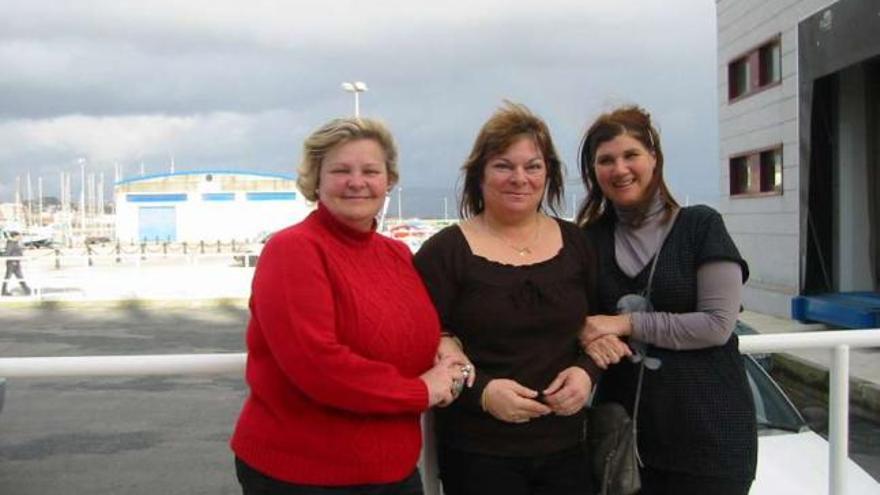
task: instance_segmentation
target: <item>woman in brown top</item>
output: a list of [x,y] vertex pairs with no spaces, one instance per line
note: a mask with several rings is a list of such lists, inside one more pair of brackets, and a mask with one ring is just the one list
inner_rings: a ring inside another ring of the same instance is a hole
[[591,484],[584,460],[584,410],[596,367],[579,349],[578,334],[589,309],[587,289],[591,259],[583,235],[575,225],[547,215],[544,208],[555,211],[563,192],[561,165],[545,123],[522,105],[507,103],[485,123],[463,168],[464,186],[460,207],[463,222],[444,229],[426,242],[414,260],[436,305],[445,331],[457,336],[476,369],[476,380],[449,409],[436,411],[440,475],[446,495],[498,493],[515,494],[590,494]]

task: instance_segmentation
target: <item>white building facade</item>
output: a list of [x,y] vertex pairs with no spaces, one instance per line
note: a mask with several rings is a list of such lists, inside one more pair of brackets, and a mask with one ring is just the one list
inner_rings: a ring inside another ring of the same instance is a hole
[[718,67],[721,194],[719,208],[734,239],[752,269],[743,302],[748,309],[788,317],[792,296],[832,292],[880,290],[880,71],[880,2],[873,0],[716,0],[718,39]]
[[313,208],[295,188],[295,177],[277,174],[215,170],[203,170],[152,175],[123,180],[115,184],[116,214],[116,237],[120,242],[163,241],[196,242],[201,241],[224,241],[254,239],[267,232],[272,232],[300,221]]

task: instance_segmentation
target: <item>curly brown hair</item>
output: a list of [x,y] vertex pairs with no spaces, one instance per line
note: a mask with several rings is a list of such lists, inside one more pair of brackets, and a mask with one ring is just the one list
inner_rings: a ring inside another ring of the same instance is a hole
[[465,179],[459,204],[459,213],[461,218],[468,218],[479,214],[486,208],[481,187],[486,166],[489,160],[503,153],[520,138],[527,137],[533,139],[544,159],[547,169],[547,187],[543,202],[555,214],[564,193],[562,163],[553,143],[548,126],[543,120],[531,112],[526,106],[505,100],[502,105],[484,124],[480,130],[468,158],[461,168]]

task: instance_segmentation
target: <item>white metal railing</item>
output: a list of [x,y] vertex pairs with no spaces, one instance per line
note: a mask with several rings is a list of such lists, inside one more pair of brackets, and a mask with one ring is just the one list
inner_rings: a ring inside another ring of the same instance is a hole
[[848,457],[849,382],[850,348],[880,347],[880,328],[866,330],[845,330],[740,336],[740,349],[743,353],[766,352],[780,352],[809,349],[828,349],[832,352],[829,378],[829,494],[835,495],[848,493],[846,462]]
[[223,353],[221,354],[190,354],[103,356],[53,357],[34,357],[0,358],[0,377],[9,378],[34,378],[57,377],[156,375],[197,375],[235,373],[243,372],[246,353]]
[[[880,347],[880,329],[860,330],[828,331],[740,336],[740,349],[742,353],[775,352],[809,349],[828,349],[832,351],[829,385],[829,494],[838,495],[847,493],[847,479],[849,396],[849,352],[851,348]],[[245,353],[225,353],[221,354],[187,354],[108,356],[52,357],[0,358],[0,378],[39,377],[162,375],[243,373],[246,357]]]

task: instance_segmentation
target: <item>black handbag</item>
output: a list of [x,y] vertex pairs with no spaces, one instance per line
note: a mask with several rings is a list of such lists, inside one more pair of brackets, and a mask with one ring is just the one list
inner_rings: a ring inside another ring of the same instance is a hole
[[[647,345],[631,341],[630,345],[636,351],[630,359],[639,365],[637,385],[635,395],[632,419],[621,404],[613,402],[602,403],[589,408],[587,414],[587,445],[590,450],[591,468],[594,478],[599,484],[598,495],[633,495],[641,490],[641,479],[639,470],[643,465],[639,456],[637,434],[637,421],[644,374],[646,368],[656,371],[661,365],[660,359],[646,355]],[[631,294],[623,296],[617,303],[618,314],[654,311],[649,298],[654,274],[666,236],[674,223],[670,220],[660,247],[654,257],[646,287],[641,295]]]
[[588,411],[587,441],[590,450],[591,468],[595,480],[599,482],[600,489],[597,493],[601,495],[633,495],[641,489],[641,480],[639,470],[641,463],[638,456],[637,446],[636,421],[630,418],[624,407],[618,403],[610,402],[591,407]]

